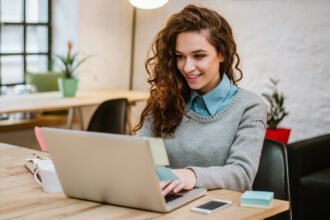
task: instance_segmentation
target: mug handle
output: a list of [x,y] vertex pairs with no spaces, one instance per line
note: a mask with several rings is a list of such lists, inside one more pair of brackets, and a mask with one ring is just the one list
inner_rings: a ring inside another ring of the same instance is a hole
[[39,179],[38,172],[39,174],[40,169],[38,168],[34,173],[34,178],[36,182],[40,185],[42,185],[42,183]]

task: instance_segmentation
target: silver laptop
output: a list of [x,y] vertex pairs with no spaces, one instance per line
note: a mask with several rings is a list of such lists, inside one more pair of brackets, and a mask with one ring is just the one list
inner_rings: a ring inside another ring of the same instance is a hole
[[123,206],[160,212],[168,212],[193,200],[206,194],[206,190],[202,188],[198,188],[173,195],[173,194],[164,198],[161,192],[160,182],[155,170],[155,165],[150,146],[153,143],[146,138],[134,136],[101,133],[71,130],[50,128],[40,128],[44,138],[65,194],[69,197]]

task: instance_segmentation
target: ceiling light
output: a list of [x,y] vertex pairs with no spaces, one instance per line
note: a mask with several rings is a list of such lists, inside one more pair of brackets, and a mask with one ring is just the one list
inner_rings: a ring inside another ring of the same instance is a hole
[[129,0],[129,1],[134,7],[142,9],[153,9],[158,8],[164,5],[169,1],[167,0]]

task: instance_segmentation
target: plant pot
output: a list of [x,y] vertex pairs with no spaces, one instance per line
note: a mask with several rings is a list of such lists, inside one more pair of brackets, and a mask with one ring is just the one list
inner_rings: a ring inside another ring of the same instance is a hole
[[58,86],[60,91],[62,95],[62,97],[73,97],[77,94],[76,93],[78,86],[78,81],[77,79],[69,78],[59,78],[58,81]]
[[273,129],[268,128],[267,127],[266,134],[265,138],[268,139],[274,140],[280,142],[287,145],[289,137],[291,130],[292,129],[281,128]]

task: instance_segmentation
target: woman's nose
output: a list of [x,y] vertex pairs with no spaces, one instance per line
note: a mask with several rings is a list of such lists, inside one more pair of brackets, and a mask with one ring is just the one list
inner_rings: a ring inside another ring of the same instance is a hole
[[188,73],[196,69],[196,67],[195,62],[191,59],[187,58],[184,64],[184,70],[187,74]]

